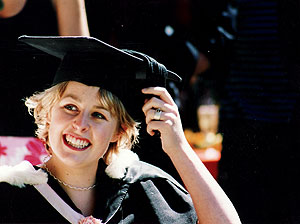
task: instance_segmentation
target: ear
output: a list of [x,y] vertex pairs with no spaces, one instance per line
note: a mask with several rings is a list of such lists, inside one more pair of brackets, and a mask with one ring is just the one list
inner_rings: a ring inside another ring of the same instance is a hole
[[119,130],[117,130],[119,131],[115,133],[111,140],[111,142],[117,142],[122,136],[126,131],[127,129],[127,127],[123,125],[121,125],[121,129]]
[[51,110],[49,110],[46,116],[46,121],[49,125],[51,121]]
[[119,133],[115,133],[112,138],[110,142],[113,143],[118,141],[120,137],[120,134]]

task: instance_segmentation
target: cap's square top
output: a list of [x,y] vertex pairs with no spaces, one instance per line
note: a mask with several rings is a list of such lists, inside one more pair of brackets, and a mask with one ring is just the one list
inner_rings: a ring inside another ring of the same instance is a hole
[[128,50],[121,50],[93,37],[73,36],[20,36],[19,40],[32,46],[48,54],[61,59],[61,63],[55,75],[53,84],[57,84],[64,81],[77,81],[87,85],[96,86],[106,89],[110,91],[121,99],[127,110],[130,110],[132,107],[141,106],[143,100],[141,100],[141,89],[145,87],[156,86],[166,86],[166,80],[170,79],[176,81],[181,81],[181,78],[176,74],[166,69],[165,66],[159,63],[149,56],[139,52]]

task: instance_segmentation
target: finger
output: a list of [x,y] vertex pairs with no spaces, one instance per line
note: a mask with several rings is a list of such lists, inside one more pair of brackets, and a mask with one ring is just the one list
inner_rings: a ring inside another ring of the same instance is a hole
[[149,109],[158,108],[163,108],[165,103],[166,102],[164,102],[160,99],[159,99],[156,97],[152,97],[152,98],[145,100],[144,105],[142,109],[145,112],[149,110]]
[[159,120],[163,120],[164,118],[164,113],[162,110],[159,117],[159,119],[156,119],[155,116],[157,112],[158,111],[154,109],[150,109],[150,111],[149,109],[146,115],[146,124],[148,124],[152,121]]
[[145,115],[146,115],[148,111],[153,109],[154,108],[160,108],[161,110],[165,112],[168,111],[175,112],[176,110],[176,108],[173,108],[175,107],[171,105],[166,103],[161,100],[156,98],[157,97],[153,97],[153,98],[147,101],[142,108],[143,111]]
[[171,104],[175,104],[175,103],[172,98],[168,91],[165,88],[161,87],[150,87],[148,88],[141,89],[143,90],[141,91],[145,94],[150,94],[158,96],[159,98],[167,103]]
[[163,135],[166,131],[168,129],[172,126],[173,126],[174,122],[172,120],[168,119],[167,120],[163,120],[162,122],[162,120],[158,121],[152,120],[147,126],[147,131],[152,137],[155,133],[155,131],[158,131]]
[[152,120],[149,124],[148,122],[147,128],[147,132],[152,136],[156,135],[155,134],[155,131],[159,131],[161,124],[159,124],[163,121],[157,121],[153,120],[155,121]]
[[173,113],[167,112],[163,112],[163,110],[160,116],[159,120],[155,119],[155,116],[156,110],[152,109],[150,110],[149,110],[146,116],[146,121],[145,119],[146,124],[148,124],[153,121],[165,121],[169,120],[174,121],[172,120],[176,119],[176,115]]

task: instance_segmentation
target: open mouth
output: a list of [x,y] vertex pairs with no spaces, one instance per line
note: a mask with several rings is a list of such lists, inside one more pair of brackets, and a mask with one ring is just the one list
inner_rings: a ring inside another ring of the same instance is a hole
[[68,134],[66,134],[63,136],[64,142],[67,146],[73,150],[82,151],[88,148],[91,144],[87,139],[79,138],[73,136]]

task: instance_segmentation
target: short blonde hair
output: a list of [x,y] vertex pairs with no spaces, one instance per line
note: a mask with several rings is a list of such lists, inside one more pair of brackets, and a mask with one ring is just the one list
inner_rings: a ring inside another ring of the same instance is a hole
[[[120,136],[117,142],[110,143],[109,147],[104,157],[104,161],[108,164],[110,163],[113,154],[118,154],[120,149],[131,149],[138,141],[138,135],[139,123],[137,122],[129,115],[121,101],[114,95],[110,92],[104,89],[100,88],[99,93],[99,98],[100,104],[110,111],[110,112],[117,120],[117,131]],[[37,128],[35,132],[36,136],[47,144],[48,144],[48,138],[49,124],[47,121],[47,119],[53,106],[61,98],[63,94],[66,89],[69,82],[62,82],[52,87],[47,89],[42,92],[36,92],[31,96],[25,99],[25,104],[27,107],[30,114],[34,117]]]

